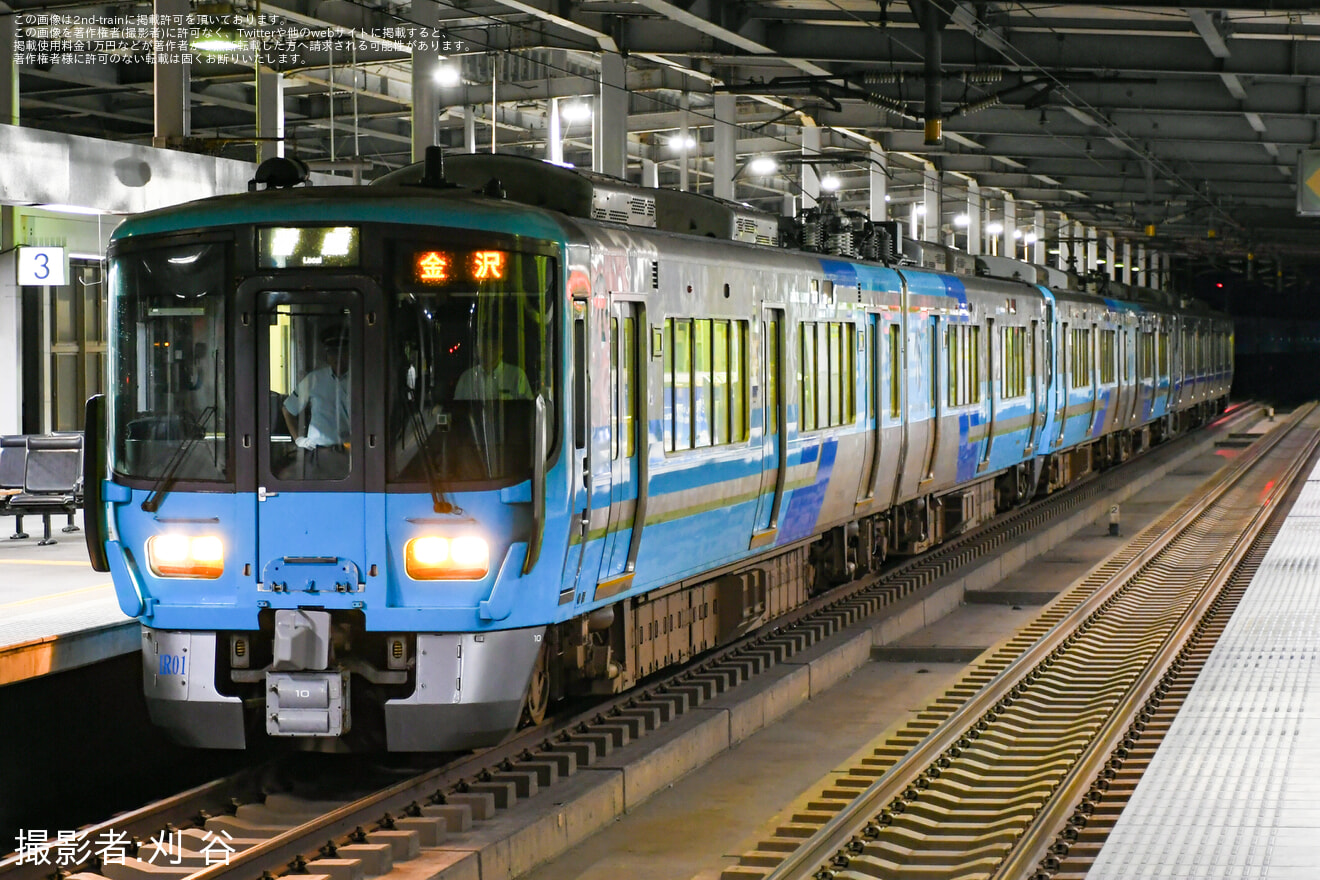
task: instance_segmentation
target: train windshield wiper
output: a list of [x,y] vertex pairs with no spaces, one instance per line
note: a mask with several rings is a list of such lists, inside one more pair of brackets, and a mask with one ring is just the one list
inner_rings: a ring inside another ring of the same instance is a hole
[[414,405],[410,407],[410,419],[418,449],[417,454],[421,459],[426,479],[433,501],[433,510],[437,513],[448,513],[454,511],[454,506],[445,499],[438,485],[438,479],[430,457],[429,444],[429,436],[425,429],[425,419],[422,412],[420,398],[414,395],[411,389],[406,393],[409,401]]
[[148,495],[141,504],[141,510],[155,513],[175,482],[175,474],[194,444],[204,436],[206,426],[216,412],[215,406],[207,406],[193,423],[191,432],[176,447],[162,472],[153,485]]

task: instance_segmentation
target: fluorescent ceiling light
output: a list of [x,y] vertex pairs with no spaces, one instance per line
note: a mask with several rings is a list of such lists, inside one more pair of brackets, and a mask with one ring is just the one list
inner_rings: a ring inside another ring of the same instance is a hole
[[53,212],[83,215],[100,215],[108,212],[99,209],[73,205],[63,204],[40,204],[32,206],[41,210]]
[[998,235],[1002,233],[1004,228],[1001,222],[996,221],[988,224],[986,228],[987,233],[994,235]]
[[956,214],[953,219],[953,225],[956,227],[968,227],[970,220],[969,215],[965,214]]
[[840,181],[838,177],[831,174],[820,179],[819,183],[821,191],[832,192],[837,191],[840,187]]
[[752,159],[748,166],[748,170],[754,175],[763,176],[774,173],[778,167],[777,163],[773,158],[766,156],[762,156]]
[[434,75],[436,83],[442,87],[453,87],[459,85],[461,78],[461,74],[459,69],[456,65],[446,64],[437,68]]
[[588,103],[581,101],[561,105],[560,114],[562,120],[569,123],[584,122],[592,118],[592,108]]

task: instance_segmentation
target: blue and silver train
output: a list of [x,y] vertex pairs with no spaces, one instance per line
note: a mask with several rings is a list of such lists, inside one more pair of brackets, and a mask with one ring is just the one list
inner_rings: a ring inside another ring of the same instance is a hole
[[132,217],[117,230],[109,251],[111,323],[108,394],[88,401],[86,513],[93,563],[112,574],[122,611],[141,620],[144,687],[153,720],[186,745],[239,749],[266,735],[321,748],[448,750],[492,744],[562,694],[619,691],[652,672],[728,641],[893,555],[917,553],[1006,509],[1135,453],[1222,410],[1232,379],[1232,326],[1224,316],[1125,288],[1125,298],[1061,289],[1017,263],[1018,280],[942,271],[897,259],[896,230],[823,210],[805,217],[798,248],[782,246],[778,219],[730,202],[658,190],[505,155],[442,158],[433,155],[365,187],[305,187],[282,161],[257,172],[267,189],[200,201]]

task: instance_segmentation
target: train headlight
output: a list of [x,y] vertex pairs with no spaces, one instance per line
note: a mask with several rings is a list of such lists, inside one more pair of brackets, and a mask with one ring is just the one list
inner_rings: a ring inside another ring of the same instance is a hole
[[147,541],[147,552],[150,568],[156,576],[165,577],[216,579],[223,573],[223,543],[219,537],[211,536],[157,535]]
[[463,536],[452,538],[425,536],[410,540],[406,546],[405,565],[408,575],[415,580],[461,579],[466,580],[480,579],[486,575],[489,569],[489,548],[485,539],[475,536]]

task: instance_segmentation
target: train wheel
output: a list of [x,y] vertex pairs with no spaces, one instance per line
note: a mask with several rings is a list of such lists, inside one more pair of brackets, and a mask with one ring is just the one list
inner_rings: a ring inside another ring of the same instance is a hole
[[544,721],[550,702],[551,687],[548,663],[550,640],[548,634],[542,641],[542,647],[538,654],[525,697],[520,727],[536,726]]

